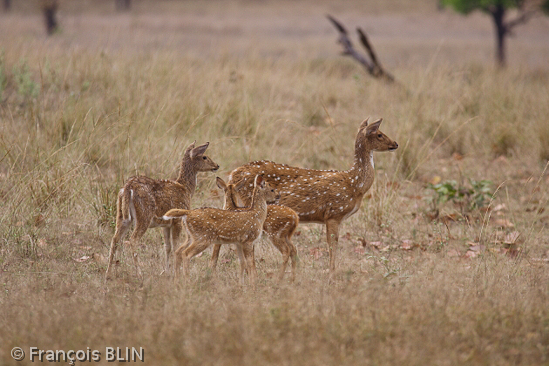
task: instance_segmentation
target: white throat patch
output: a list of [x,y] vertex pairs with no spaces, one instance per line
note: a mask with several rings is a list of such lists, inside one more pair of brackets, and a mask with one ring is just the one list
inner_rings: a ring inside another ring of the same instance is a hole
[[370,163],[373,170],[375,167],[373,155],[373,151],[370,151]]

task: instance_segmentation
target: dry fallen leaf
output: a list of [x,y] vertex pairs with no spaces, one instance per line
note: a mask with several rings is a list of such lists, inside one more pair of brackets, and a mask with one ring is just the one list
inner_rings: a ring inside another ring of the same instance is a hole
[[506,219],[498,219],[494,221],[494,223],[495,225],[502,228],[513,228],[514,226],[514,224],[513,223]]
[[456,152],[455,151],[452,155],[453,159],[457,161],[459,161],[463,159],[463,155],[460,154]]
[[310,126],[309,128],[309,132],[316,136],[318,136],[320,134],[320,130],[316,127],[314,126]]
[[518,256],[522,250],[522,248],[513,245],[508,248],[502,248],[501,252],[512,258],[514,258]]
[[97,263],[103,265],[107,265],[108,263],[108,262],[107,258],[103,255],[99,253],[93,253],[92,255],[92,259]]
[[380,249],[383,245],[384,244],[380,241],[377,241],[373,242],[369,242],[369,245],[377,249]]
[[515,244],[520,236],[520,232],[516,231],[514,231],[510,233],[504,236],[506,237],[503,239],[503,243],[506,244]]
[[468,251],[479,252],[485,249],[485,246],[483,245],[474,245],[469,247]]
[[503,204],[499,204],[494,207],[493,210],[494,211],[496,212],[506,210],[506,206],[503,202]]
[[461,253],[457,250],[455,249],[451,249],[447,251],[447,256],[450,257],[461,257]]
[[42,227],[44,226],[46,221],[44,216],[41,214],[39,214],[34,217],[34,225],[37,227]]
[[90,256],[83,256],[79,258],[76,258],[73,260],[80,263],[85,262],[90,259]]
[[315,260],[318,260],[323,254],[323,250],[319,247],[309,248],[309,254],[312,255]]
[[469,250],[465,253],[465,257],[468,258],[474,258],[478,256],[478,252],[477,251]]
[[430,184],[435,185],[441,182],[441,177],[437,175],[438,176],[434,176],[429,182]]
[[411,240],[403,240],[401,245],[400,248],[404,250],[411,250],[417,247],[419,247],[419,245],[415,243]]

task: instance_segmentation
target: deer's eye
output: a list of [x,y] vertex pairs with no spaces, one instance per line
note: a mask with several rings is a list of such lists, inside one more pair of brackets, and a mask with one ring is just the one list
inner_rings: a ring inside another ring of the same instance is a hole
[[203,160],[206,160],[208,158],[205,156],[203,156]]
[[382,134],[378,134],[378,138],[382,138]]

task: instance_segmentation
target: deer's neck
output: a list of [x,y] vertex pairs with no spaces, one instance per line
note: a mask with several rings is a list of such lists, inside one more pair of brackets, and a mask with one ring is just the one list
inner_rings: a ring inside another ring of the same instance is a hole
[[373,150],[362,141],[357,141],[355,145],[355,154],[353,167],[351,168],[349,172],[354,185],[361,191],[367,191],[373,182],[375,176]]
[[225,197],[224,205],[223,209],[228,210],[235,210],[239,208],[240,208],[236,203],[233,195],[231,194],[227,194]]
[[266,199],[263,193],[256,189],[253,194],[252,199],[251,206],[251,210],[257,212],[260,218],[261,216],[264,222],[267,212],[267,206]]
[[191,199],[197,184],[197,173],[188,160],[184,158],[184,159],[181,165],[179,175],[176,181],[182,185],[186,188],[186,193]]

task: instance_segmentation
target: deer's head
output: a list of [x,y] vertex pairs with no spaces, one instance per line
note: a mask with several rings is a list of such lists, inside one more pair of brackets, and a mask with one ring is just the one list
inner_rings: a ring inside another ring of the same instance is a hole
[[195,148],[195,141],[185,151],[184,159],[188,161],[196,172],[200,172],[215,171],[219,169],[219,165],[216,163],[209,157],[204,154],[210,143],[208,142]]
[[277,202],[280,198],[280,193],[265,180],[262,175],[256,175],[254,182],[254,190],[259,190],[261,194],[265,196],[267,203],[273,203]]
[[218,187],[224,191],[224,204],[223,208],[227,210],[231,210],[246,207],[241,197],[238,193],[238,190],[245,184],[245,180],[237,184],[227,184],[224,180],[219,177],[216,177],[216,183]]
[[382,120],[381,118],[370,124],[368,124],[368,119],[364,120],[361,124],[358,131],[357,138],[356,142],[357,146],[368,146],[370,150],[377,151],[395,151],[398,147],[398,143],[390,138],[379,130]]

